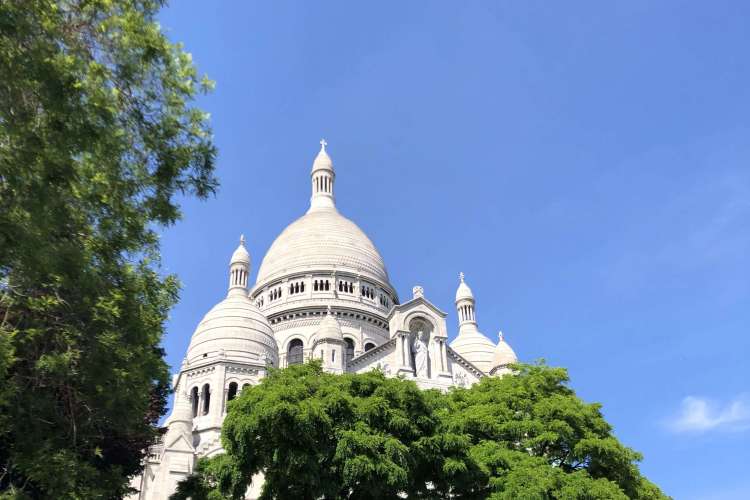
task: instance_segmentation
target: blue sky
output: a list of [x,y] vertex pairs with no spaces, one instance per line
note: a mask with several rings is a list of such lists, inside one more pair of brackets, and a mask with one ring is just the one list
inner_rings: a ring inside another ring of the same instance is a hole
[[541,358],[570,370],[573,388],[587,401],[598,401],[621,441],[645,454],[642,471],[678,499],[750,499],[746,459],[750,436],[750,222],[750,4],[744,2],[352,2],[213,2],[178,0],[162,14],[160,21],[173,40],[184,42],[200,69],[217,82],[216,91],[199,102],[210,113],[219,151],[217,174],[222,185],[216,197],[206,202],[185,201],[183,221],[163,232],[163,264],[183,280],[182,300],[172,313],[165,342],[170,364],[177,368],[200,317],[226,293],[227,263],[241,232],[246,234],[255,270],[274,237],[309,206],[309,168],[324,136],[337,171],[336,195],[338,208],[361,226],[379,248],[401,298],[409,297],[412,285],[421,284],[430,300],[448,312],[452,337],[457,330],[453,299],[461,270],[476,294],[479,328],[493,339],[500,328],[523,361]]

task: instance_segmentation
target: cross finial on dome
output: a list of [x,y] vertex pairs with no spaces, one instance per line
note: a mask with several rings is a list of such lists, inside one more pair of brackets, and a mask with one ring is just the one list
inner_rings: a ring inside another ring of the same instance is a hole
[[325,151],[325,149],[328,144],[325,139],[321,139],[320,141],[321,147],[321,151]]
[[465,276],[463,272],[460,272],[459,275],[460,281],[463,282],[464,282],[464,280]]
[[240,244],[241,246],[245,246],[245,238],[244,234],[241,234],[240,239]]
[[502,342],[504,341],[504,335],[502,331],[499,331],[498,333],[499,341]]

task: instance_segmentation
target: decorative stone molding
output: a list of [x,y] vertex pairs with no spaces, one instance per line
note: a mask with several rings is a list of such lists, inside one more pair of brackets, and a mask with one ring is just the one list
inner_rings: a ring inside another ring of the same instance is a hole
[[186,374],[186,377],[189,378],[206,375],[211,373],[215,371],[216,367],[214,364],[210,366],[206,366],[188,371]]
[[244,366],[234,365],[230,365],[226,367],[228,373],[232,373],[250,375],[256,375],[260,373],[260,369]]
[[374,358],[385,351],[389,350],[389,348],[396,346],[397,338],[392,338],[387,342],[365,352],[357,357],[350,360],[347,364],[347,368],[355,368],[364,364],[369,360]]

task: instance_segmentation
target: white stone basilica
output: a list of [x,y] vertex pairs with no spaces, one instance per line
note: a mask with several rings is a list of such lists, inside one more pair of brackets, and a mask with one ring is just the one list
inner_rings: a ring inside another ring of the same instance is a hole
[[[151,447],[143,475],[133,479],[131,486],[139,491],[128,498],[132,500],[166,500],[175,490],[177,483],[191,473],[198,458],[223,453],[219,435],[228,403],[245,387],[260,382],[269,367],[283,367],[319,358],[326,370],[335,373],[359,373],[378,368],[388,376],[400,376],[416,382],[420,387],[444,389],[473,384],[482,377],[503,375],[518,358],[500,334],[496,344],[477,329],[474,295],[461,274],[455,300],[459,320],[457,337],[449,344],[445,313],[425,298],[422,287],[416,286],[410,299],[402,303],[391,284],[381,255],[362,229],[338,212],[334,200],[335,171],[323,140],[311,172],[312,195],[308,212],[288,226],[274,241],[260,266],[255,285],[248,291],[251,259],[242,237],[230,260],[228,295],[207,313],[193,333],[186,355],[173,382],[175,394],[173,409],[166,423],[167,431],[158,445]],[[257,478],[247,496],[254,499],[259,494],[262,478]]]

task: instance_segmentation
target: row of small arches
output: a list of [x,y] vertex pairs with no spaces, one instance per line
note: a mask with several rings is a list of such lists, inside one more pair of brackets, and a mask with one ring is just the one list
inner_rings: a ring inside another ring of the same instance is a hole
[[303,280],[302,282],[298,282],[290,284],[289,289],[289,294],[292,295],[302,293],[304,293],[305,289],[305,284]]
[[[211,391],[210,384],[205,383],[199,391],[198,387],[194,387],[191,391],[190,397],[192,408],[192,415],[194,418],[200,415],[206,415],[210,412],[211,398]],[[233,400],[237,396],[239,386],[237,382],[232,382],[228,385],[226,402]],[[242,386],[243,390],[251,384],[245,382]]]
[[344,281],[339,279],[338,284],[338,291],[344,293],[354,293],[354,284],[351,282]]
[[321,192],[332,193],[332,182],[330,178],[326,176],[319,176],[314,178],[316,192]]
[[272,290],[269,294],[269,300],[272,301],[276,300],[282,297],[282,291],[281,286],[277,288]]
[[459,308],[459,313],[461,317],[461,321],[475,321],[474,310],[470,305],[465,305],[460,307]]
[[242,269],[235,269],[231,271],[231,278],[232,286],[245,286],[247,281],[248,274],[246,270]]
[[330,284],[329,280],[315,280],[313,284],[313,291],[329,291],[330,289]]
[[[287,365],[291,365],[302,364],[304,361],[304,342],[300,339],[294,339],[289,342],[287,352]],[[344,339],[346,345],[345,352],[345,359],[347,363],[354,358],[355,349],[355,345],[352,339],[348,337]],[[366,342],[364,348],[365,352],[366,352],[376,347],[374,343],[370,342]]]

